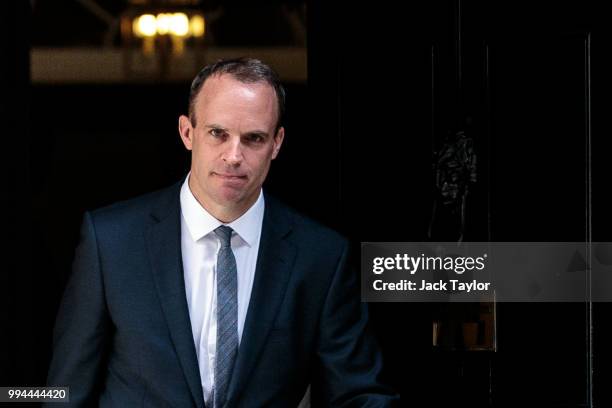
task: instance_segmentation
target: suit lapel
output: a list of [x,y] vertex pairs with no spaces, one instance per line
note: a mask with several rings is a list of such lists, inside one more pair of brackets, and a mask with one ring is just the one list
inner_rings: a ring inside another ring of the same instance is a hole
[[169,191],[167,199],[152,213],[154,222],[146,233],[147,245],[154,279],[173,344],[196,406],[200,408],[204,407],[203,397],[197,357],[194,344],[186,297],[180,245],[180,207],[179,194],[181,182]]
[[291,219],[289,214],[277,203],[266,195],[266,202],[254,282],[238,354],[228,390],[228,406],[233,406],[256,364],[269,332],[274,322],[286,290],[296,253],[295,247],[288,241],[287,236],[291,229]]

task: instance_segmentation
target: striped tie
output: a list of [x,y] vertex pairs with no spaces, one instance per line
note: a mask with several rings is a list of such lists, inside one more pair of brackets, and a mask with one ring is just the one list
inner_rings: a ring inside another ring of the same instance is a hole
[[213,393],[214,408],[221,408],[226,403],[227,389],[238,350],[237,309],[237,272],[236,261],[231,248],[231,238],[233,230],[226,226],[221,226],[214,230],[221,244],[217,259],[216,279],[217,289],[217,337],[215,363],[215,381]]

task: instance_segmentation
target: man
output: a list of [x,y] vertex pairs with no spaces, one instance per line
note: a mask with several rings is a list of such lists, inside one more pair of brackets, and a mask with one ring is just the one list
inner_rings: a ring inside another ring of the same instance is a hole
[[291,407],[297,405],[311,383],[313,406],[390,406],[395,396],[379,382],[381,359],[366,326],[366,310],[359,301],[357,278],[346,269],[347,242],[335,233],[303,217],[261,192],[271,161],[278,155],[285,133],[281,124],[285,93],[275,73],[260,61],[249,59],[225,60],[204,68],[192,83],[188,116],[179,117],[179,133],[186,148],[192,152],[191,170],[185,181],[170,188],[86,214],[70,280],[59,311],[54,334],[54,353],[48,376],[49,385],[70,386],[70,403],[77,406],[156,407]]

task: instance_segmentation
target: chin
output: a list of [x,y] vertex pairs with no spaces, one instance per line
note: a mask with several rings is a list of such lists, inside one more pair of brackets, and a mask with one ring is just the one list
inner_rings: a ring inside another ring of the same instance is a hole
[[232,189],[233,188],[222,188],[217,195],[219,203],[225,206],[230,207],[235,206],[239,204],[245,200],[246,194],[244,191]]

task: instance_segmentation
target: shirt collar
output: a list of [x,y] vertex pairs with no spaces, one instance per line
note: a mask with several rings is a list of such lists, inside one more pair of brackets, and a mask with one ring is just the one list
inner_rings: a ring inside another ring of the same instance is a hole
[[180,195],[180,199],[181,211],[192,239],[196,241],[212,232],[218,227],[222,225],[226,225],[232,228],[249,246],[253,246],[257,239],[262,226],[265,203],[263,193],[261,189],[257,200],[247,211],[234,221],[228,224],[224,224],[209,213],[197,200],[191,191],[188,184],[190,173],[186,178],[181,188]]

